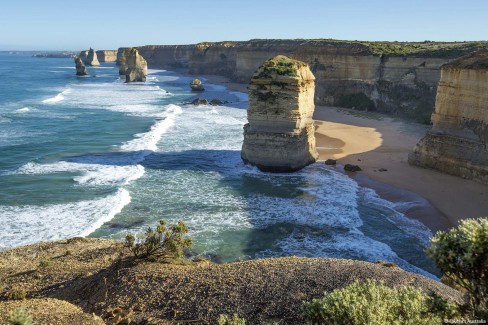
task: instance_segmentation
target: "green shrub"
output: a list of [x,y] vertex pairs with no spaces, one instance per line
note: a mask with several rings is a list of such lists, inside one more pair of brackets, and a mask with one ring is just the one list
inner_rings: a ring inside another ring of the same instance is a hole
[[259,77],[263,77],[267,78],[271,77],[272,73],[274,72],[279,75],[288,76],[297,76],[297,71],[296,64],[288,58],[281,56],[282,57],[277,57],[267,60],[263,65],[263,70],[259,76]]
[[42,259],[39,263],[38,267],[43,268],[45,268],[52,264],[54,261],[51,259]]
[[8,297],[7,295],[8,300],[23,300],[26,298],[27,294],[27,293],[24,289],[20,288],[14,288],[8,292]]
[[192,239],[184,236],[188,231],[188,229],[182,220],[168,229],[166,226],[166,221],[161,220],[155,230],[148,228],[145,234],[145,239],[137,243],[134,235],[130,234],[126,235],[125,243],[137,258],[148,259],[181,259],[184,255],[184,250],[192,246]]
[[304,303],[304,311],[308,324],[373,324],[377,325],[406,324],[418,325],[425,324],[441,324],[441,316],[433,313],[429,310],[428,298],[420,289],[409,287],[390,288],[379,282],[368,280],[362,283],[356,281],[341,289],[337,289],[329,293],[325,293],[323,298],[317,299]]
[[432,245],[427,250],[427,254],[433,259],[448,281],[466,290],[468,295],[468,303],[475,315],[486,317],[488,312],[488,218],[472,219],[462,220],[458,227],[453,228],[447,232],[438,232],[432,239]]
[[33,319],[27,311],[19,308],[20,309],[16,309],[12,312],[10,314],[9,324],[12,325],[34,325]]
[[220,314],[218,320],[218,325],[245,325],[246,322],[245,319],[240,317],[236,314],[233,315],[232,318],[229,316],[225,314]]

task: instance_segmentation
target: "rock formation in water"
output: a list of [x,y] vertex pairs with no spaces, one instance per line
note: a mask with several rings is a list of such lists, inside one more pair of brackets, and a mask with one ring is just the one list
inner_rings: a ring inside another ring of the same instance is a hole
[[82,52],[81,50],[78,56],[82,61],[84,63],[86,63],[88,54],[88,51],[84,50]]
[[126,51],[125,63],[126,65],[125,75],[126,77],[126,82],[145,82],[147,74],[147,65],[146,61],[138,52],[137,48],[131,48]]
[[314,126],[313,122],[315,77],[305,63],[282,56],[276,56],[263,64],[253,75],[249,88],[248,124],[244,125],[244,139],[241,156],[245,162],[256,166],[263,171],[280,172],[287,172],[296,171],[316,161],[318,154],[315,147]]
[[441,79],[438,85],[435,110],[432,116],[433,126],[426,136],[418,143],[409,157],[410,164],[431,168],[454,175],[488,184],[488,152],[487,148],[488,140],[488,50],[482,50],[456,60],[443,66],[441,70]]
[[191,90],[194,91],[204,91],[205,89],[200,79],[194,79],[190,84]]
[[87,54],[87,55],[86,59],[85,64],[91,66],[99,66],[100,64],[98,60],[96,52],[91,48],[90,48]]
[[117,59],[117,51],[113,50],[99,50],[97,51],[96,52],[97,57],[99,61],[100,62],[115,62]]
[[74,61],[76,66],[76,75],[79,76],[83,76],[88,74],[87,70],[84,64],[83,63],[82,59],[78,57],[75,57]]

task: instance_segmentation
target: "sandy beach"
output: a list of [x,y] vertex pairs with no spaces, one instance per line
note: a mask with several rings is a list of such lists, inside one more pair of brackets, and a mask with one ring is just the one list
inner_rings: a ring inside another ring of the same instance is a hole
[[[344,109],[317,106],[314,115],[316,122],[316,143],[320,156],[320,160],[337,159],[340,165],[355,164],[361,167],[363,171],[350,175],[361,183],[375,189],[380,196],[393,201],[410,201],[418,203],[406,207],[405,213],[417,218],[433,230],[445,229],[457,224],[460,219],[486,216],[488,209],[488,187],[479,183],[431,170],[410,166],[407,161],[408,155],[414,146],[425,134],[430,126],[395,119],[372,113],[365,113]],[[433,208],[421,201],[422,197],[432,204]]]

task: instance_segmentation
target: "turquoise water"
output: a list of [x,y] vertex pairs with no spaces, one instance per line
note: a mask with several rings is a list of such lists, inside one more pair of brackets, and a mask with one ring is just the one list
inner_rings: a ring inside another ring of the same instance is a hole
[[223,107],[195,106],[187,103],[195,98],[188,85],[193,78],[162,70],[150,70],[147,83],[124,84],[119,78],[117,66],[106,63],[98,68],[89,68],[90,76],[77,78],[71,59],[38,59],[26,54],[11,55],[2,53],[0,58],[0,249],[47,240],[53,240],[77,236],[107,237],[121,239],[129,232],[140,233],[163,218],[173,222],[181,219],[186,222],[194,239],[194,253],[207,255],[218,261],[230,261],[275,256],[319,256],[391,261],[408,270],[429,275],[434,269],[423,253],[432,233],[420,222],[409,219],[397,210],[398,204],[383,200],[371,189],[361,187],[353,180],[332,168],[318,163],[292,174],[276,174],[264,173],[241,162],[242,126],[246,123],[247,98],[245,94],[229,91],[221,85],[206,84],[206,90],[201,96],[208,99],[217,98],[230,102]]

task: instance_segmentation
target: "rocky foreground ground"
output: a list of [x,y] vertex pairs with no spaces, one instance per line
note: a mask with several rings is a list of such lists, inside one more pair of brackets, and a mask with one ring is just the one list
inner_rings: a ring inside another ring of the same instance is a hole
[[248,324],[264,324],[276,322],[280,324],[303,324],[302,302],[321,296],[324,292],[343,287],[353,281],[371,278],[384,281],[387,286],[410,285],[429,291],[433,291],[445,298],[461,302],[461,294],[457,291],[431,279],[393,267],[365,262],[341,259],[287,257],[222,264],[216,264],[206,261],[194,262],[187,265],[174,265],[151,262],[136,262],[121,242],[99,239],[74,238],[69,240],[36,244],[7,251],[0,252],[0,325],[8,322],[10,312],[19,308],[27,309],[38,324],[129,324],[202,324],[215,324],[219,314],[238,314],[246,319]]

